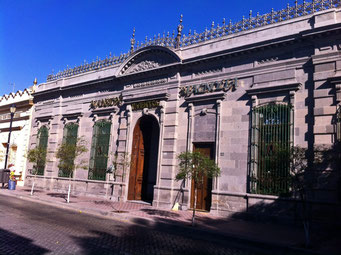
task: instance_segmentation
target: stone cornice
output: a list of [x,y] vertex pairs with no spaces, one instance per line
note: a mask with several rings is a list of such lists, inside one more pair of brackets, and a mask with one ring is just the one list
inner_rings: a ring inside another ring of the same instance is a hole
[[[13,127],[12,126],[11,131],[18,131],[22,130],[23,127],[21,126],[17,126],[19,127]],[[9,132],[10,128],[1,128],[0,131],[0,133],[5,132]]]
[[[13,122],[17,121],[26,120],[27,120],[31,117],[29,116],[22,116],[24,117],[13,118]],[[0,120],[0,123],[4,123],[12,121],[10,119],[6,119],[4,120]]]
[[225,97],[226,93],[230,93],[232,92],[227,92],[219,91],[221,92],[211,93],[207,93],[205,94],[188,97],[185,98],[186,103],[192,103],[205,101],[214,100],[223,100]]
[[301,85],[301,83],[299,83],[296,81],[291,81],[287,82],[283,81],[283,84],[279,85],[280,84],[272,85],[271,82],[265,86],[261,86],[253,85],[255,86],[250,89],[248,89],[247,88],[246,93],[251,96],[254,95],[269,93],[277,92],[282,91],[295,91],[299,89]]
[[33,100],[34,99],[29,99],[24,101],[14,102],[9,104],[3,105],[0,106],[0,113],[5,112],[9,112],[10,107],[14,104],[15,105],[17,109],[26,108],[30,107],[34,105]]
[[160,93],[152,93],[148,95],[143,94],[135,96],[133,96],[129,94],[127,95],[123,95],[123,100],[124,104],[131,104],[137,102],[147,101],[154,100],[168,100],[169,96],[169,94],[164,92]]

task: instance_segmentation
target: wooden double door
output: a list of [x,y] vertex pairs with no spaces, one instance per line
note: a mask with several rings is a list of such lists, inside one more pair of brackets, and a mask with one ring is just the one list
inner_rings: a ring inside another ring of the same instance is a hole
[[140,119],[134,128],[133,137],[133,145],[131,159],[131,166],[129,179],[128,200],[141,200],[142,196],[143,173],[145,152],[143,135],[142,131],[140,127]]
[[[212,183],[212,179],[205,176],[203,182],[197,189],[196,209],[199,210],[209,211],[211,206],[211,201]],[[208,143],[204,143],[202,144],[194,144],[194,151],[198,151],[211,159],[213,159],[214,155],[213,144]],[[194,209],[194,205],[195,193],[193,179],[192,181],[191,188],[191,194],[190,207]]]
[[131,163],[129,179],[128,194],[128,200],[141,200],[151,202],[153,199],[153,188],[156,182],[156,174],[158,150],[159,130],[158,124],[154,118],[146,116],[140,119],[134,127],[133,136],[133,140],[131,158]]

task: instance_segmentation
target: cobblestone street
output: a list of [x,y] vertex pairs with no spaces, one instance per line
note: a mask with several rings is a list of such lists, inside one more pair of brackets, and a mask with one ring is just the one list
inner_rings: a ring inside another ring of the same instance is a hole
[[[161,220],[154,222],[137,218],[134,223],[123,220],[117,220],[101,217],[97,217],[62,209],[18,199],[0,196],[0,254],[128,254],[267,254],[273,254],[274,248],[257,245],[227,238],[221,235],[212,235],[194,228],[170,225]],[[287,254],[284,250],[280,254]]]

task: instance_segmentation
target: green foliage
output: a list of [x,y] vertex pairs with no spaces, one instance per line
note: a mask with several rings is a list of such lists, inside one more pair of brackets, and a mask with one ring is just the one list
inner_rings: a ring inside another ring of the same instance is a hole
[[82,138],[77,138],[77,139],[76,143],[63,142],[59,147],[56,153],[56,156],[59,160],[58,168],[64,173],[64,175],[71,177],[73,172],[76,168],[86,168],[86,167],[83,162],[79,162],[79,164],[75,164],[75,159],[82,154],[88,151],[87,145],[85,140]]
[[203,154],[197,151],[192,152],[183,152],[178,155],[179,165],[179,171],[175,178],[177,181],[182,180],[188,178],[193,180],[196,186],[200,185],[203,183],[205,176],[209,178],[216,177],[220,175],[220,169],[215,163],[215,162]]
[[179,171],[175,178],[178,181],[187,179],[192,179],[194,184],[194,192],[195,190],[194,199],[194,203],[192,219],[192,226],[196,225],[195,224],[195,214],[197,195],[198,188],[204,183],[205,178],[209,178],[218,177],[220,174],[220,169],[213,160],[209,159],[206,155],[203,154],[198,151],[192,152],[183,152],[178,155],[179,165]]
[[30,163],[33,163],[33,167],[31,173],[32,174],[34,175],[39,174],[43,174],[39,172],[41,172],[41,169],[44,169],[46,161],[46,158],[47,152],[46,148],[40,147],[38,146],[34,148],[29,150],[28,151],[26,157]]
[[112,160],[112,164],[109,172],[113,173],[114,177],[115,181],[118,174],[118,171],[121,170],[122,181],[124,181],[125,174],[127,169],[130,167],[131,163],[131,159],[130,154],[125,152],[120,152],[122,153],[115,153]]

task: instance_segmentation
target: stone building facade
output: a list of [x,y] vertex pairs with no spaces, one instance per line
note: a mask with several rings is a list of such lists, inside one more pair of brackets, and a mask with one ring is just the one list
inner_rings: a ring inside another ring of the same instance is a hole
[[10,107],[15,104],[16,108],[16,112],[14,113],[12,127],[7,166],[14,164],[15,173],[18,177],[17,185],[23,186],[24,184],[26,169],[26,155],[29,143],[29,138],[31,130],[31,125],[32,121],[31,118],[33,110],[33,98],[32,94],[34,91],[35,85],[23,91],[18,91],[15,93],[11,93],[7,95],[3,95],[0,99],[0,168],[4,168],[8,139],[10,128],[10,122],[11,118]]
[[[177,154],[186,151],[199,150],[216,161],[221,169],[221,176],[205,182],[198,199],[198,208],[221,214],[256,211],[260,207],[275,207],[292,202],[291,198],[282,194],[290,194],[291,188],[287,181],[289,166],[281,155],[294,145],[305,147],[312,153],[317,145],[331,147],[337,141],[337,112],[340,106],[341,66],[340,49],[341,12],[339,1],[312,1],[263,15],[252,16],[237,23],[214,26],[200,34],[184,35],[181,20],[175,36],[164,35],[142,43],[136,43],[133,34],[130,53],[108,58],[48,76],[47,82],[40,84],[34,94],[35,106],[30,144],[31,148],[44,143],[47,149],[47,161],[42,172],[36,178],[39,186],[53,190],[66,190],[68,180],[59,168],[55,153],[59,145],[69,137],[68,125],[75,127],[74,137],[84,137],[90,150],[77,160],[85,160],[88,164],[86,169],[76,169],[72,178],[72,191],[76,194],[88,194],[110,197],[115,201],[138,200],[147,201],[160,208],[171,208],[177,201],[183,210],[194,206],[190,180],[181,183],[174,180],[178,169]],[[329,185],[317,188],[313,196],[315,202],[328,207],[338,204],[340,172],[335,168],[327,168],[322,171]],[[34,176],[27,175],[28,184]],[[38,135],[42,128],[45,135]]]

